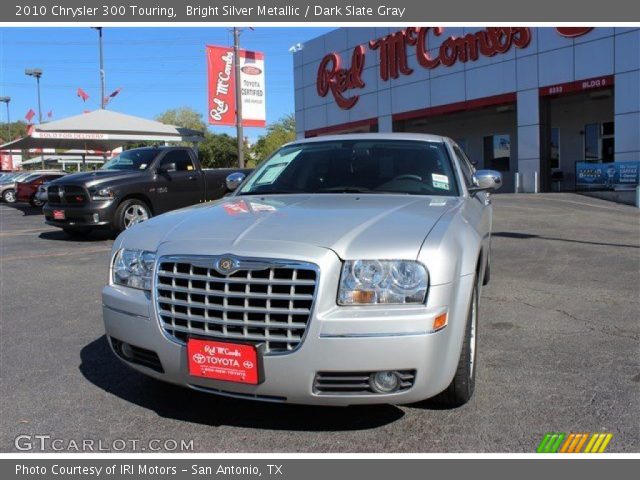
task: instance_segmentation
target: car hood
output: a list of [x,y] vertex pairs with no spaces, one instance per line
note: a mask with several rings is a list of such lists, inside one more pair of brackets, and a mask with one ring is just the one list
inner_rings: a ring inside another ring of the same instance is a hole
[[139,177],[141,172],[142,171],[112,170],[97,170],[90,172],[84,172],[67,175],[51,182],[51,184],[56,184],[60,183],[69,184],[80,184],[88,186],[94,186],[108,181],[125,179],[131,177]]
[[399,195],[351,195],[318,194],[314,195],[287,195],[228,197],[213,204],[173,212],[144,223],[129,231],[128,239],[148,250],[153,236],[158,244],[169,241],[172,245],[186,245],[190,242],[215,245],[229,253],[244,250],[246,246],[269,242],[271,249],[276,241],[281,247],[283,256],[287,254],[287,245],[301,244],[331,249],[344,259],[367,258],[416,258],[427,235],[443,214],[460,202],[458,198]]

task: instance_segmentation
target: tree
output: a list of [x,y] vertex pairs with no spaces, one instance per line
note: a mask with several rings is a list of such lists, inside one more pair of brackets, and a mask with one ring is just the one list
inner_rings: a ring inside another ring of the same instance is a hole
[[201,163],[203,167],[212,168],[228,168],[236,166],[238,161],[236,138],[225,134],[214,134],[209,132],[205,132],[205,140],[199,144],[199,154]]
[[294,114],[290,114],[283,117],[278,121],[267,126],[267,133],[259,138],[253,147],[253,156],[258,163],[267,158],[272,153],[284,144],[292,141],[296,139],[295,122]]
[[206,131],[206,125],[203,120],[201,114],[192,108],[184,106],[175,109],[171,109],[164,112],[156,117],[156,120],[162,123],[199,131]]
[[[6,143],[15,139],[25,137],[27,133],[29,127],[25,122],[21,121],[18,121],[7,124],[7,122],[0,124],[0,137],[3,141],[1,143]],[[9,138],[9,129],[10,133],[11,138]]]

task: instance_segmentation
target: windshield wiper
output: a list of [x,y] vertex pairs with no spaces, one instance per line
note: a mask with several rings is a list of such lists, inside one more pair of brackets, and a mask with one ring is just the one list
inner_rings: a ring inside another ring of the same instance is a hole
[[368,193],[372,191],[369,189],[357,187],[332,187],[315,191],[312,193]]
[[295,190],[277,190],[275,191],[266,191],[262,192],[256,191],[250,191],[246,192],[238,193],[238,196],[254,195],[259,196],[264,195],[268,195],[291,194],[303,194],[310,193],[305,191]]

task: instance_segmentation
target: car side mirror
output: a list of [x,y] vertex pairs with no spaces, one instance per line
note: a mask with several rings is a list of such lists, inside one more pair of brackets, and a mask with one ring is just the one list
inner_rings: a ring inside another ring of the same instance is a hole
[[175,172],[177,169],[176,164],[173,162],[169,163],[166,163],[161,165],[157,170],[158,173],[168,173]]
[[231,174],[226,177],[226,186],[229,191],[235,191],[245,179],[246,175],[240,172],[236,172]]
[[487,191],[492,192],[499,189],[502,185],[502,175],[500,172],[493,170],[477,170],[473,177],[474,186],[470,187],[469,190],[472,194],[479,191]]

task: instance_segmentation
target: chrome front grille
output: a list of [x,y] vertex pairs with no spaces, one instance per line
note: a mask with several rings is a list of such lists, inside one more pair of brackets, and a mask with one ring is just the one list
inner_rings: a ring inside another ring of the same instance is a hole
[[282,260],[254,260],[226,255],[217,257],[199,257],[193,256],[163,257],[159,260],[156,276],[156,305],[161,326],[168,335],[178,341],[183,342],[190,336],[259,344],[264,343],[266,353],[286,353],[295,350],[302,342],[310,320],[318,282],[318,269],[314,264]]

